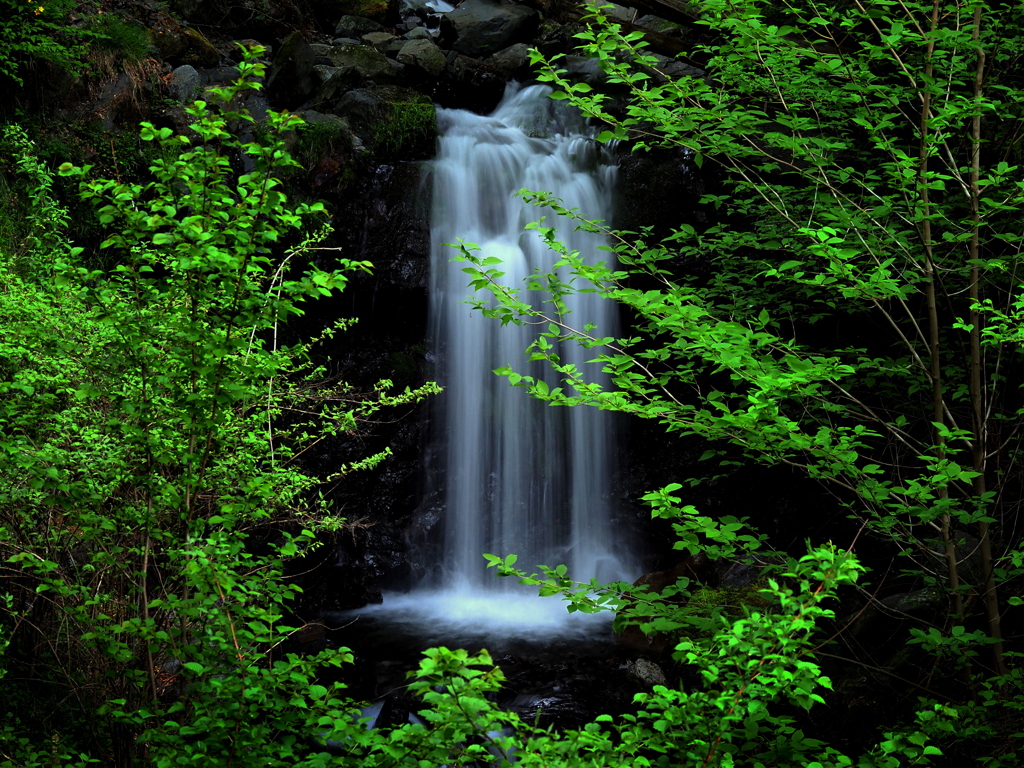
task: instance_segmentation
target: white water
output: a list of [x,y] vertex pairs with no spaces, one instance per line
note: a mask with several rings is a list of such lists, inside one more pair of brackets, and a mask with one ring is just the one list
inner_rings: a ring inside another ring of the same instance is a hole
[[[529,326],[504,325],[473,310],[466,300],[471,296],[464,262],[451,260],[458,252],[445,244],[461,239],[481,245],[481,256],[501,258],[505,284],[518,287],[532,271],[547,271],[557,258],[525,224],[547,215],[546,224],[557,224],[562,241],[591,260],[607,260],[609,253],[596,250],[604,241],[514,196],[521,188],[550,191],[588,218],[609,220],[615,169],[607,152],[593,141],[583,119],[560,102],[549,99],[547,86],[512,86],[490,117],[459,110],[438,110],[439,145],[433,171],[431,321],[438,380],[446,390],[439,398],[437,434],[426,461],[445,508],[441,568],[431,586],[404,596],[388,595],[378,610],[390,622],[478,634],[565,636],[607,625],[611,617],[567,613],[560,599],[536,597],[536,588],[523,587],[488,570],[481,553],[518,554],[517,566],[531,572],[539,564],[568,566],[568,575],[579,581],[633,579],[622,562],[611,528],[614,422],[608,413],[587,407],[551,407],[491,371],[503,364],[560,386],[546,363],[528,361],[524,353],[537,332]],[[570,297],[570,322],[579,327],[593,321],[604,336],[615,333],[614,305],[589,293]],[[585,362],[596,354],[568,344],[558,354],[586,371],[590,380],[602,381],[599,367]]]

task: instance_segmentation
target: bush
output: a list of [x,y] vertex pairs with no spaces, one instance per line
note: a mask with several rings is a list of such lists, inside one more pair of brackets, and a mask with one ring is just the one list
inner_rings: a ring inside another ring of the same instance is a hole
[[0,0],[0,76],[9,78],[18,84],[22,83],[21,75],[25,66],[34,60],[48,61],[76,73],[82,64],[86,41],[93,38],[93,34],[85,30],[67,25],[64,20],[76,4],[74,0],[42,0],[38,3],[19,0]]
[[[280,136],[301,122],[293,115],[271,114],[265,143],[242,144],[227,131],[229,121],[253,119],[229,106],[263,69],[247,60],[239,83],[210,93],[216,109],[200,101],[191,106],[193,138],[143,124],[142,140],[161,145],[166,152],[150,167],[156,180],[147,184],[87,179],[87,170],[64,164],[61,174],[82,179],[82,195],[95,203],[102,225],[116,227],[101,247],[116,253],[111,270],[89,269],[61,232],[66,220],[48,194],[50,178],[22,134],[10,130],[7,139],[20,148],[39,234],[26,241],[20,269],[0,262],[0,435],[0,559],[6,572],[0,614],[7,687],[61,716],[33,722],[4,714],[5,759],[31,766],[48,747],[49,735],[35,729],[47,722],[68,750],[122,766],[141,760],[160,766],[195,760],[218,766],[242,759],[263,765],[313,765],[304,737],[322,730],[321,718],[352,724],[355,705],[315,682],[318,669],[350,659],[344,648],[303,659],[279,650],[292,630],[283,620],[297,587],[283,578],[284,563],[318,546],[317,531],[342,526],[316,495],[318,479],[304,474],[295,460],[309,440],[351,429],[382,407],[416,401],[437,389],[432,385],[392,395],[381,381],[374,397],[354,403],[345,385],[324,383],[323,370],[310,368],[307,346],[280,348],[277,326],[302,311],[299,302],[338,291],[350,270],[367,270],[368,263],[340,260],[337,272],[289,265],[309,241],[277,261],[270,255],[284,235],[321,210],[319,204],[290,206],[274,174],[293,165]],[[239,177],[230,169],[229,153],[248,153],[255,169]],[[339,475],[378,463],[386,452],[338,470]]]

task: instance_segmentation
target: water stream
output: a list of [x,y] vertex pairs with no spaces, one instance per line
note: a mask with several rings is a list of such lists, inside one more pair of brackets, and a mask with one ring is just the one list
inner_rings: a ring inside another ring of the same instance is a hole
[[[437,380],[444,386],[433,419],[437,427],[425,463],[445,512],[438,570],[418,590],[406,595],[386,595],[382,610],[394,621],[491,633],[579,634],[596,619],[568,613],[560,600],[535,598],[535,591],[488,572],[482,553],[517,554],[519,567],[567,564],[569,577],[585,581],[631,578],[613,534],[614,501],[611,489],[616,424],[609,413],[590,408],[550,407],[491,371],[505,365],[560,386],[545,362],[529,362],[524,353],[537,332],[532,326],[503,325],[472,310],[465,263],[452,260],[457,252],[448,245],[460,238],[480,245],[482,255],[500,257],[507,285],[518,286],[533,271],[547,271],[557,258],[536,233],[523,229],[544,214],[569,247],[592,259],[608,259],[601,239],[523,201],[514,194],[522,188],[550,191],[589,218],[610,219],[615,168],[607,151],[592,140],[584,120],[564,103],[548,99],[549,87],[509,85],[501,105],[488,117],[461,110],[438,110],[439,152],[433,162],[431,328]],[[605,336],[615,332],[614,304],[585,293],[569,298],[573,324],[595,323]],[[586,371],[590,380],[602,380],[598,366],[586,362],[595,354],[569,344],[558,354]]]

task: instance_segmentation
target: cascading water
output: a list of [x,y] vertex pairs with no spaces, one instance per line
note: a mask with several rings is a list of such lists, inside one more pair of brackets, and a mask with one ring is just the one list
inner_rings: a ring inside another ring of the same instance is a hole
[[[520,567],[566,564],[573,579],[610,581],[628,577],[613,538],[611,481],[615,423],[608,413],[591,408],[557,408],[533,399],[491,370],[506,365],[559,386],[544,362],[529,362],[524,353],[537,334],[532,326],[503,325],[472,310],[464,262],[452,261],[458,252],[447,244],[461,239],[480,245],[482,256],[501,258],[505,284],[519,288],[530,273],[549,270],[558,258],[526,224],[545,214],[568,247],[595,261],[609,258],[598,235],[575,231],[572,224],[522,201],[514,194],[522,188],[549,191],[589,218],[609,219],[615,170],[606,151],[589,138],[590,132],[581,116],[563,103],[549,99],[550,87],[510,85],[502,102],[489,117],[460,110],[438,110],[439,146],[433,172],[431,317],[437,379],[445,389],[438,401],[434,439],[426,464],[444,504],[444,538],[440,567],[431,584],[405,596],[386,596],[383,608],[393,619],[495,632],[511,626],[520,635],[541,627],[546,635],[574,630],[583,614],[568,615],[561,601],[537,598],[534,592],[488,571],[481,553],[518,554]],[[588,292],[569,297],[570,321],[580,327],[593,322],[605,336],[615,332],[614,305]],[[568,344],[558,353],[600,382],[599,366],[585,362],[596,353]]]
[[[459,590],[499,589],[508,585],[486,572],[482,553],[517,554],[524,566],[565,563],[574,579],[617,577],[610,530],[610,487],[613,426],[608,413],[589,408],[554,408],[538,402],[491,371],[505,364],[525,373],[528,365],[524,353],[537,332],[531,325],[506,325],[478,316],[466,302],[468,278],[449,244],[460,238],[480,245],[480,256],[501,258],[505,283],[518,288],[529,274],[549,271],[556,258],[537,233],[524,230],[543,213],[514,195],[521,188],[548,191],[591,218],[609,218],[614,168],[597,144],[587,138],[587,127],[578,113],[550,98],[547,86],[513,87],[492,115],[486,117],[460,110],[441,110],[438,117],[441,138],[434,166],[432,226],[432,329],[445,401],[442,473],[445,492],[444,586]],[[595,322],[606,334],[614,330],[614,305],[586,292],[568,298],[573,323]],[[571,249],[597,256],[601,238],[568,225],[560,227],[560,237]],[[575,344],[560,350],[563,359],[584,368],[589,355]],[[552,378],[544,363],[533,363],[528,370],[533,376]]]

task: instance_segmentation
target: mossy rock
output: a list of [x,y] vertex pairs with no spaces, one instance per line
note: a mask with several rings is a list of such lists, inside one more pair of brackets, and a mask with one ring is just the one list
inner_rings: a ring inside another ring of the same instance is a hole
[[380,52],[368,46],[353,44],[342,44],[333,47],[327,54],[333,65],[341,68],[352,67],[362,78],[375,81],[379,84],[393,82],[396,78],[395,66]]
[[354,127],[369,143],[378,159],[393,160],[416,160],[432,157],[435,150],[437,131],[435,106],[427,96],[407,88],[392,86],[386,86],[370,89],[360,89],[347,93],[342,99],[336,111],[352,120]]

